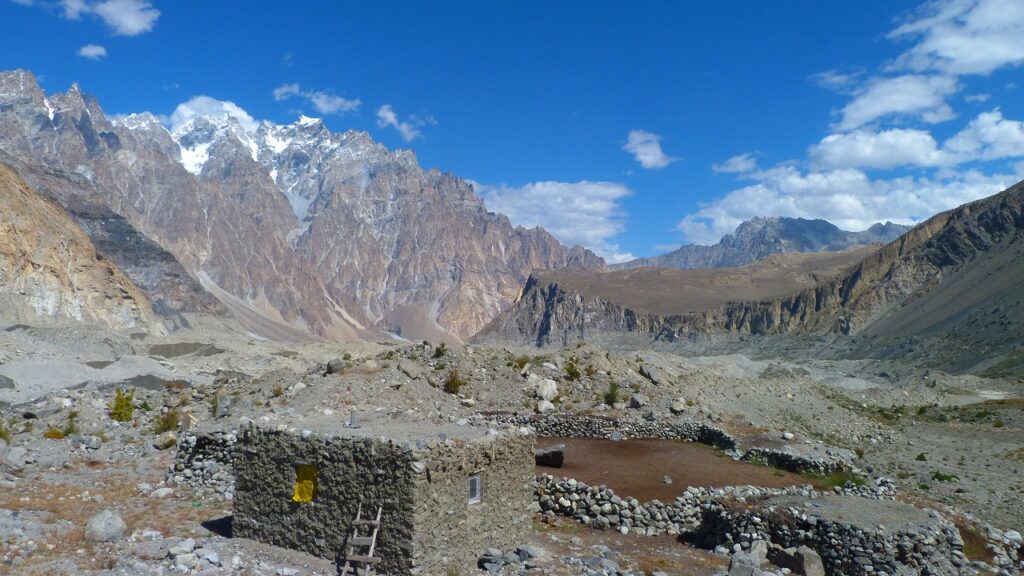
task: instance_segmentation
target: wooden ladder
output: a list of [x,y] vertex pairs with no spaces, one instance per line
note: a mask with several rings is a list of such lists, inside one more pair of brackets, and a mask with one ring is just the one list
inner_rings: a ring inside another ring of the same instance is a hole
[[[379,531],[382,512],[382,507],[378,507],[375,520],[362,520],[362,504],[360,503],[357,510],[357,515],[353,523],[352,534],[349,538],[345,562],[338,576],[372,576],[374,572],[374,565],[380,562],[380,558],[374,556],[377,535]],[[361,534],[362,530],[373,528],[369,535]],[[356,548],[364,548],[364,553],[356,554]],[[362,572],[358,570],[357,565],[362,565]]]

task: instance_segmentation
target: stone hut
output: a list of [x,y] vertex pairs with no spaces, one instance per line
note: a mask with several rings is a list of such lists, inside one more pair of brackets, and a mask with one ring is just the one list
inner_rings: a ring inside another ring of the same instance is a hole
[[530,527],[535,437],[524,429],[497,430],[470,426],[440,426],[387,419],[363,423],[357,428],[345,427],[336,417],[331,421],[302,421],[294,427],[279,424],[275,428],[248,422],[239,432],[235,455],[234,534],[342,562],[360,503],[365,517],[374,517],[379,506],[383,513],[374,556],[382,558],[377,573],[400,575],[467,572],[486,548],[511,549],[525,542]]

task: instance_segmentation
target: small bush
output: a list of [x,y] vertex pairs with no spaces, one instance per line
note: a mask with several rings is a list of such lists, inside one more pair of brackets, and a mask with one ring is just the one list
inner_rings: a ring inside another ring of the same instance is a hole
[[449,373],[445,380],[443,390],[450,394],[457,394],[467,382],[461,377],[457,368],[453,368]]
[[216,393],[209,401],[211,412],[212,415],[216,416],[219,408],[220,402],[220,396]]
[[149,405],[147,401],[143,401],[141,405],[140,404],[140,409],[147,413],[153,410],[153,408]]
[[8,443],[11,443],[12,434],[10,429],[4,421],[0,421],[0,439]]
[[346,361],[351,361],[352,359],[352,355],[349,353],[347,352],[343,354],[342,359]]
[[863,458],[865,454],[865,450],[861,447],[856,447],[854,451],[859,459]]
[[284,392],[284,388],[282,384],[277,384],[272,387],[271,393],[272,397],[276,398],[282,396]]
[[171,409],[157,417],[154,423],[154,427],[153,429],[155,434],[162,434],[162,433],[176,430],[180,421],[180,415],[176,409]]
[[996,428],[1002,428],[1005,426],[1005,422],[1001,419],[997,419],[993,422],[993,426]]
[[585,370],[585,374],[589,377],[593,377],[597,372],[593,365],[589,364],[588,365]]
[[927,461],[927,459],[925,453],[921,453],[915,457],[916,462],[917,461]]
[[525,356],[517,356],[513,362],[514,367],[518,370],[521,371],[530,361],[529,357]]
[[565,377],[570,381],[574,381],[578,380],[582,376],[578,368],[574,362],[568,361],[564,367]]
[[615,382],[611,382],[603,396],[604,403],[609,406],[613,406],[615,404],[619,401],[619,385]]
[[69,436],[77,434],[79,431],[77,424],[77,419],[79,415],[78,411],[73,410],[69,412],[65,425],[61,431],[65,436]]
[[446,345],[443,341],[435,350],[433,356],[434,359],[438,359],[443,357],[447,354],[448,350]]
[[134,389],[127,393],[117,388],[115,398],[110,408],[110,415],[113,420],[121,422],[127,422],[132,420],[134,412]]
[[43,434],[44,438],[55,440],[59,440],[64,438],[65,434],[59,429],[51,426]]
[[930,486],[926,483],[922,483],[924,482],[918,484],[918,488],[923,491],[930,491]]
[[932,476],[932,479],[939,482],[944,482],[959,481],[958,476],[951,474],[945,474],[938,471],[935,471]]

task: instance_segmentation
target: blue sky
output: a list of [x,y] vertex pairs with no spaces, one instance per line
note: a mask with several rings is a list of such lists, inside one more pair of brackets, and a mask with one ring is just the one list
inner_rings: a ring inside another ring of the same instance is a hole
[[524,225],[543,225],[564,241],[583,244],[614,260],[650,255],[690,242],[712,243],[744,219],[760,215],[820,217],[852,230],[885,220],[910,223],[969,200],[995,193],[1024,177],[1024,108],[1020,95],[1024,57],[1024,1],[1012,0],[777,2],[489,2],[261,3],[118,0],[0,0],[0,19],[7,24],[0,40],[0,69],[27,68],[40,76],[46,91],[64,91],[74,80],[100,100],[108,114],[149,111],[171,118],[174,110],[202,109],[200,96],[236,104],[237,113],[281,123],[293,121],[299,112],[324,118],[331,130],[364,129],[390,147],[413,147],[424,167],[437,167],[474,181],[489,207]]

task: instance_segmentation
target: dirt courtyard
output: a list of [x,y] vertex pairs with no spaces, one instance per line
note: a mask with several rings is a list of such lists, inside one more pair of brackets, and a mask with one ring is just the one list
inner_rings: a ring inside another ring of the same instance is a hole
[[[547,447],[559,444],[566,445],[565,460],[562,468],[537,467],[537,472],[573,478],[591,485],[606,485],[619,495],[634,497],[642,501],[653,499],[671,503],[687,486],[704,487],[717,487],[741,485],[751,485],[767,487],[782,487],[811,483],[807,478],[772,468],[734,461],[715,448],[701,444],[667,440],[632,440],[614,441],[603,439],[564,438],[539,438],[537,447]],[[673,481],[670,485],[663,482],[666,475]]]

